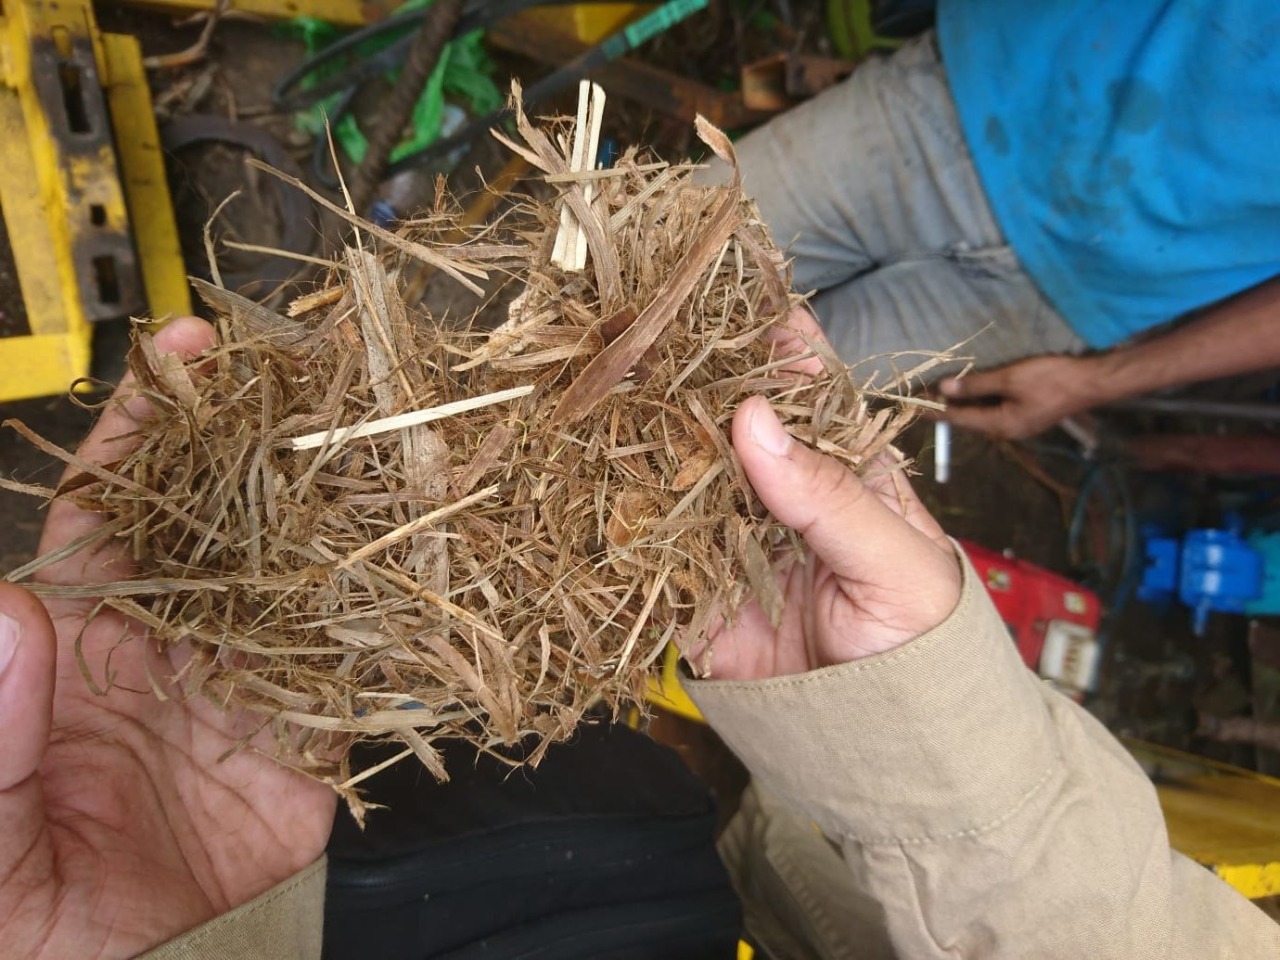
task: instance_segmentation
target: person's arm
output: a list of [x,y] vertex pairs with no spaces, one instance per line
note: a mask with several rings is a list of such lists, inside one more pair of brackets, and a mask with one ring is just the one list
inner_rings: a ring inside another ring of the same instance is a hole
[[[25,958],[134,957],[189,930],[193,932],[164,957],[213,956],[244,960],[309,960],[320,956],[325,847],[337,799],[333,789],[273,761],[274,741],[260,723],[201,697],[185,697],[177,680],[179,650],[160,654],[142,625],[95,601],[85,588],[131,575],[128,544],[116,541],[77,551],[74,545],[106,521],[68,496],[57,496],[48,507],[39,554],[58,556],[34,576],[43,589],[75,588],[71,596],[38,596],[0,578],[0,824],[0,955]],[[136,437],[150,404],[128,376],[79,450],[81,460],[98,465],[116,462]],[[154,336],[155,349],[192,362],[213,343],[213,328],[193,318],[175,319]],[[113,682],[106,692],[96,692],[81,674],[109,675]],[[63,482],[73,492],[83,477],[72,467]],[[168,696],[139,695],[152,687]]]
[[[820,956],[845,956],[873,916],[899,957],[1008,957],[1175,958],[1280,956],[1280,927],[1209,872],[1171,851],[1152,784],[1117,741],[1081,708],[1052,691],[1026,669],[974,570],[928,517],[904,485],[864,484],[837,463],[795,442],[752,443],[765,406],[753,400],[735,420],[735,446],[753,487],[778,519],[802,532],[812,554],[782,577],[793,619],[773,628],[754,607],[720,629],[709,652],[693,650],[693,663],[709,663],[710,680],[689,682],[689,691],[715,729],[748,766],[758,787],[821,828],[843,859],[847,908],[831,908],[831,893],[796,899],[821,934]],[[807,864],[776,848],[763,858],[801,875]]]
[[1106,352],[1078,357],[1064,356],[1034,357],[993,370],[940,381],[938,390],[949,403],[946,418],[957,425],[1012,439],[1030,436],[1073,414],[1098,406],[1172,387],[1280,366],[1280,281],[1279,277],[1206,309],[1201,315],[1162,334]]

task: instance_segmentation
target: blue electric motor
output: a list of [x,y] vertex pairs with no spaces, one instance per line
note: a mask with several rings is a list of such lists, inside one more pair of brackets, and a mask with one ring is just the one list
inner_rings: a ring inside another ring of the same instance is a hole
[[[1262,542],[1276,536],[1245,539],[1239,519],[1232,516],[1224,529],[1196,529],[1188,532],[1181,540],[1145,530],[1144,549],[1146,565],[1137,596],[1145,602],[1168,602],[1175,597],[1192,610],[1194,630],[1198,635],[1204,633],[1210,612],[1242,614],[1272,612],[1277,596],[1268,597],[1264,587],[1268,585],[1264,555],[1269,544]],[[1272,578],[1280,578],[1280,570],[1274,570]]]

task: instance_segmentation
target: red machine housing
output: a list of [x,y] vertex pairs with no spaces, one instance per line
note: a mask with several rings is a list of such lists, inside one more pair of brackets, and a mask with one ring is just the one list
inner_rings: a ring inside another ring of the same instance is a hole
[[1101,619],[1101,602],[1097,595],[1065,578],[1038,566],[967,541],[961,541],[961,545],[976,569],[1027,666],[1069,693],[1079,696],[1092,689],[1096,679],[1098,654],[1097,633]]

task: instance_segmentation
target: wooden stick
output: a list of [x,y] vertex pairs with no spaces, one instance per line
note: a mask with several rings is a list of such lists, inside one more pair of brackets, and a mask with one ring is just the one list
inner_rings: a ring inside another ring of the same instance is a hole
[[[598,152],[606,92],[597,84],[584,80],[579,84],[579,100],[575,126],[568,159],[571,174],[583,174],[593,170]],[[556,235],[551,262],[567,271],[582,271],[585,267],[588,249],[586,233],[566,202],[561,207],[559,228]],[[583,196],[589,208],[594,192],[594,183],[588,178],[583,185]]]
[[[606,96],[603,88],[593,82],[591,92],[591,104],[587,144],[587,148],[582,169],[595,169],[598,154],[604,108]],[[578,230],[575,239],[573,262],[573,270],[580,271],[585,268],[588,250],[586,231]],[[589,209],[592,202],[596,187],[595,182],[589,180],[584,185],[584,196]]]
[[[571,172],[586,169],[582,162],[584,144],[587,134],[588,116],[591,82],[583,78],[579,85],[579,95],[576,119],[568,159]],[[552,263],[564,269],[569,269],[571,264],[572,250],[576,249],[577,223],[567,204],[561,204],[560,222],[551,259]]]
[[337,445],[352,439],[375,435],[432,422],[462,413],[526,396],[533,392],[535,385],[525,385],[421,410],[408,412],[363,423],[358,425],[313,433],[294,438],[289,443],[294,450],[314,449],[326,445]]

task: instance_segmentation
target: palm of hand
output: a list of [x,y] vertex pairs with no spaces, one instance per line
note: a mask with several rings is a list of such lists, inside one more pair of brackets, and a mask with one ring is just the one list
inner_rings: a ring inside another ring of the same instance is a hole
[[[246,749],[222,760],[239,738],[225,713],[206,701],[160,702],[149,692],[143,642],[130,641],[111,658],[117,687],[104,697],[90,692],[70,652],[88,604],[53,610],[60,648],[54,730],[39,772],[45,819],[24,862],[25,906],[46,918],[33,952],[56,956],[131,956],[243,903],[315,860],[322,852],[331,828],[334,792]],[[103,663],[105,652],[136,627],[117,614],[103,614],[88,624],[81,641],[90,663]],[[152,676],[163,676],[165,664],[152,664]]]
[[722,623],[708,635],[712,651],[710,670],[713,679],[755,679],[796,674],[886,652],[937,626],[950,614],[959,596],[959,570],[952,545],[897,471],[869,479],[862,488],[887,508],[874,511],[866,523],[847,531],[850,544],[876,538],[876,514],[893,540],[868,556],[841,557],[839,572],[809,548],[802,558],[776,574],[783,594],[783,616],[775,628],[755,598],[743,606],[734,621]]
[[[12,664],[0,675],[7,746],[0,763],[0,926],[5,932],[5,956],[100,957],[133,956],[249,900],[316,860],[325,848],[337,799],[331,789],[284,767],[253,749],[254,721],[200,699],[182,700],[169,683],[177,664],[154,649],[141,625],[113,611],[94,612],[96,599],[51,599],[42,607],[27,591],[0,583],[4,612],[22,623],[23,635]],[[47,584],[85,587],[127,577],[131,568],[121,549],[110,545],[93,552],[82,550],[45,567],[36,578]],[[106,411],[79,451],[88,462],[105,463],[118,458],[146,405],[136,398]],[[93,530],[102,520],[64,500],[51,503],[39,554],[58,551]],[[171,323],[157,338],[157,347],[192,357],[210,344],[212,329],[196,320]],[[81,659],[100,686],[109,674],[113,686],[105,695],[92,692],[80,670]],[[168,689],[170,699],[158,699],[152,688]],[[56,678],[50,706],[50,670]]]

